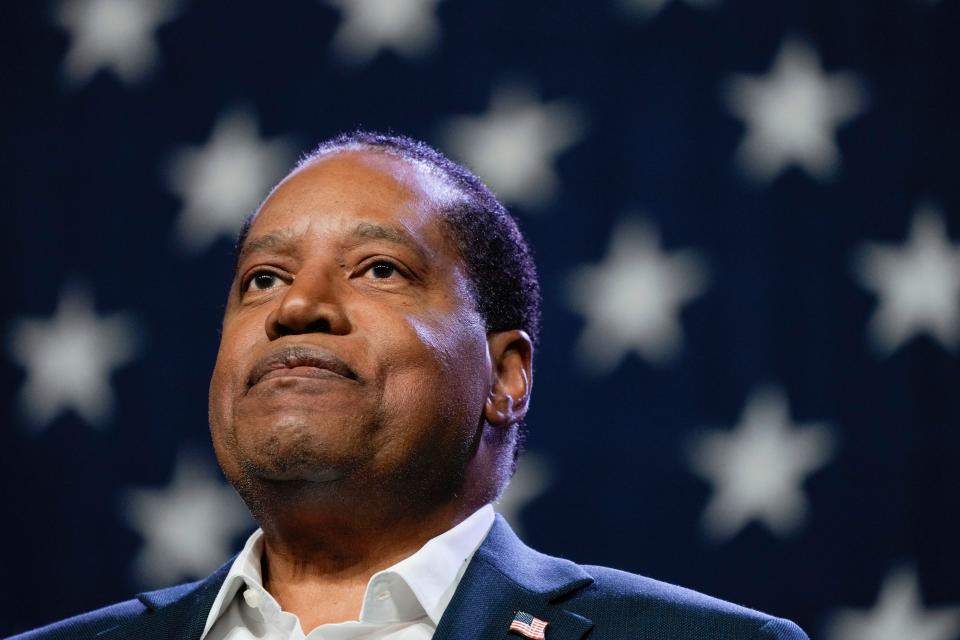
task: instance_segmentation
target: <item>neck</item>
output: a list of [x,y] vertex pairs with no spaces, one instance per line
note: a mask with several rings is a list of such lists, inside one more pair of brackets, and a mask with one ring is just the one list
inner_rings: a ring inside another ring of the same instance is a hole
[[371,513],[359,508],[305,509],[302,503],[290,509],[272,509],[269,516],[260,518],[264,534],[264,549],[261,566],[264,586],[285,610],[297,615],[306,634],[320,624],[358,619],[366,586],[374,574],[413,554],[432,538],[455,526],[471,514],[480,505],[452,504],[425,513],[389,514],[382,511]]
[[455,526],[471,514],[477,507],[465,506],[461,508],[450,507],[427,514],[413,514],[404,517],[382,518],[363,518],[340,510],[336,512],[305,512],[302,508],[288,518],[270,517],[260,522],[265,534],[264,558],[269,567],[271,577],[298,580],[339,580],[359,575],[369,576],[414,553],[429,540]]
[[507,468],[499,437],[492,437],[488,428],[462,478],[457,484],[431,491],[425,486],[413,487],[408,484],[402,493],[367,487],[335,486],[260,480],[235,483],[265,533],[262,566],[264,586],[277,600],[283,609],[297,615],[306,633],[321,624],[358,619],[366,585],[374,574],[413,554],[432,538],[454,527],[482,506],[495,499]]

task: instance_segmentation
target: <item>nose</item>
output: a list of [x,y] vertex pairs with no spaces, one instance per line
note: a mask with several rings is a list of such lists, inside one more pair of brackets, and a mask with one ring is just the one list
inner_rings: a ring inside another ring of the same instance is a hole
[[351,326],[337,293],[337,286],[329,274],[301,272],[292,282],[278,304],[269,314],[266,319],[265,328],[269,339],[274,340],[283,336],[307,333],[327,333],[337,335],[349,333]]

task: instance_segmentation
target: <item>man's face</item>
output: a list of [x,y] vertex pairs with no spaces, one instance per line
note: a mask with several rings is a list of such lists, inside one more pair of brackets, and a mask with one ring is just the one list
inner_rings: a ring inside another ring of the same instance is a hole
[[439,493],[456,491],[476,441],[491,377],[484,323],[477,312],[461,259],[443,231],[437,208],[451,194],[445,183],[416,164],[374,151],[343,151],[317,160],[289,176],[264,203],[244,244],[225,313],[221,342],[210,388],[209,410],[213,444],[224,471],[238,488],[262,481],[302,481],[346,490],[350,494],[377,492]]

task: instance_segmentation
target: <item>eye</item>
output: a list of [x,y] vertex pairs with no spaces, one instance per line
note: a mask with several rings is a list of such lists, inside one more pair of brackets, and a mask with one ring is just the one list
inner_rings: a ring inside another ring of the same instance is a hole
[[249,291],[265,290],[273,287],[280,283],[280,278],[275,274],[271,272],[262,271],[254,274],[252,278],[250,279],[246,289]]
[[381,261],[373,264],[367,269],[366,274],[375,279],[387,279],[398,273],[398,269],[391,263]]

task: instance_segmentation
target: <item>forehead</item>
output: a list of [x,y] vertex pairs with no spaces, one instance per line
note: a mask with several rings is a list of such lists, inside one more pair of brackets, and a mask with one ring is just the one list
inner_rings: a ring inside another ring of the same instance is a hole
[[347,150],[332,153],[311,161],[293,172],[278,185],[262,205],[251,227],[248,238],[279,230],[298,235],[311,229],[324,230],[355,225],[359,220],[404,230],[408,233],[420,236],[435,228],[445,204],[457,196],[444,178],[421,163],[394,156],[377,150]]

